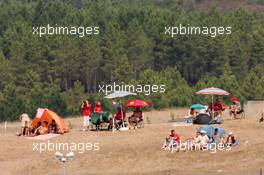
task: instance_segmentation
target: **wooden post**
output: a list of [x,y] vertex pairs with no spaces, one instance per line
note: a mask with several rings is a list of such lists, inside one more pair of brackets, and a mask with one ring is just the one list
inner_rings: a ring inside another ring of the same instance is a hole
[[5,121],[4,128],[5,133],[6,133],[7,127],[7,121]]

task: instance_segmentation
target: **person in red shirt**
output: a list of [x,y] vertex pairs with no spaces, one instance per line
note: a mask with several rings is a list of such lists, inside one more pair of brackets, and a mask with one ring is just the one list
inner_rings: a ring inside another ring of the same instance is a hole
[[165,138],[165,142],[162,148],[162,149],[166,149],[167,148],[172,149],[174,147],[179,148],[180,144],[180,136],[174,131],[176,130],[171,130],[171,131],[170,135]]
[[90,113],[91,105],[89,101],[83,101],[83,103],[81,107],[83,118],[83,131],[87,131],[89,129]]
[[171,130],[171,133],[168,138],[171,139],[179,145],[180,143],[180,138],[178,134],[174,132],[176,131],[175,130]]
[[97,113],[102,114],[103,112],[101,104],[99,101],[97,101],[95,106],[94,109],[94,113]]
[[224,106],[221,102],[219,98],[217,98],[215,103],[213,105],[214,112],[214,116],[212,117],[222,117],[222,111],[226,110],[225,109]]
[[[123,109],[121,113],[121,106],[118,110],[118,111],[115,115],[115,125],[118,130],[122,125],[124,121],[124,125],[125,124],[125,120],[126,114],[124,110]],[[123,112],[123,116],[122,114]]]

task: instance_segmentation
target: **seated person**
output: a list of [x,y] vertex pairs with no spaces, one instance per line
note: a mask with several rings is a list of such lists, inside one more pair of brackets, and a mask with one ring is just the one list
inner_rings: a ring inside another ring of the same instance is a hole
[[200,136],[200,132],[198,129],[195,136],[190,138],[189,141],[191,143],[192,147],[192,149],[195,149],[195,146],[199,144],[198,136],[199,137]]
[[122,117],[121,109],[120,107],[119,112],[118,111],[115,115],[115,125],[118,130],[122,125],[123,124],[123,120],[125,120],[126,113],[124,112],[126,111],[123,111],[123,115]]
[[214,117],[217,116],[222,116],[222,111],[226,110],[225,109],[224,106],[221,102],[219,98],[217,98],[215,103],[213,104],[214,116]]
[[234,146],[239,144],[239,143],[238,139],[237,141],[233,133],[231,132],[229,132],[226,142],[226,145],[229,146]]
[[97,113],[102,114],[103,112],[102,107],[100,101],[97,101],[95,106],[94,109],[94,113]]
[[41,121],[38,121],[37,125],[35,127],[34,125],[31,131],[31,133],[34,137],[34,135],[37,135],[35,134],[37,129],[42,125]]
[[232,105],[230,107],[230,112],[229,113],[230,119],[235,118],[236,118],[237,115],[237,113],[238,115],[241,110],[241,106],[239,101],[232,101]]
[[170,149],[174,147],[176,147],[180,146],[180,139],[179,135],[175,133],[175,130],[171,130],[171,131],[170,135],[165,138],[165,142],[162,148],[163,149],[169,148]]
[[40,125],[37,129],[36,127],[35,134],[36,135],[41,135],[48,134],[48,122],[46,121],[44,121],[43,125]]
[[196,117],[199,113],[196,109],[192,108],[191,108],[189,113],[190,117]]
[[221,137],[220,133],[218,129],[219,128],[215,128],[214,133],[212,137],[212,143],[215,143],[217,145],[221,143],[223,143],[223,137]]
[[24,135],[26,136],[30,134],[30,119],[27,113],[23,113],[19,118],[21,122],[21,133],[17,135],[19,136],[22,135]]
[[[94,113],[96,113],[100,115],[100,121],[102,121],[102,116],[103,112],[102,107],[100,101],[97,101],[95,106],[94,107]],[[97,124],[96,128],[99,129],[99,127]]]
[[59,129],[54,119],[53,119],[51,123],[49,125],[49,133],[59,133]]
[[209,137],[208,139],[207,132],[205,130],[201,130],[200,133],[199,137],[198,135],[196,142],[197,140],[197,144],[194,146],[198,146],[199,149],[203,149],[201,148],[206,147],[209,142]]
[[136,108],[133,112],[133,113],[129,118],[129,123],[132,124],[132,123],[136,125],[134,126],[137,127],[139,123],[143,121],[143,117],[142,110],[140,110],[140,107],[136,107]]

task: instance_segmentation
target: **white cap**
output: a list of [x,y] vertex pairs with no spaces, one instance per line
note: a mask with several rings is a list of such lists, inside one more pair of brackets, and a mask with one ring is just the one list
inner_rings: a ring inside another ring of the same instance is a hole
[[229,132],[229,135],[233,135],[233,133],[231,132]]
[[207,132],[205,130],[201,130],[200,133],[206,134]]

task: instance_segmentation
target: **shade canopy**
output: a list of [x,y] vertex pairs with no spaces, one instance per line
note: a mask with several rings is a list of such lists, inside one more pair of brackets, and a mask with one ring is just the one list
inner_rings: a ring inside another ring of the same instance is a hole
[[134,99],[136,100],[132,100],[128,102],[125,106],[126,107],[145,107],[149,106],[149,102],[148,104],[146,101],[138,99]]
[[201,104],[194,104],[189,107],[192,109],[197,109],[198,110],[205,109],[205,106]]
[[131,95],[136,95],[138,94],[126,91],[114,91],[113,93],[109,94],[103,98],[106,98],[111,99],[115,98],[119,98]]
[[206,88],[201,90],[197,92],[196,93],[196,94],[201,95],[229,95],[230,93],[222,89],[213,87],[209,87],[211,88]]

